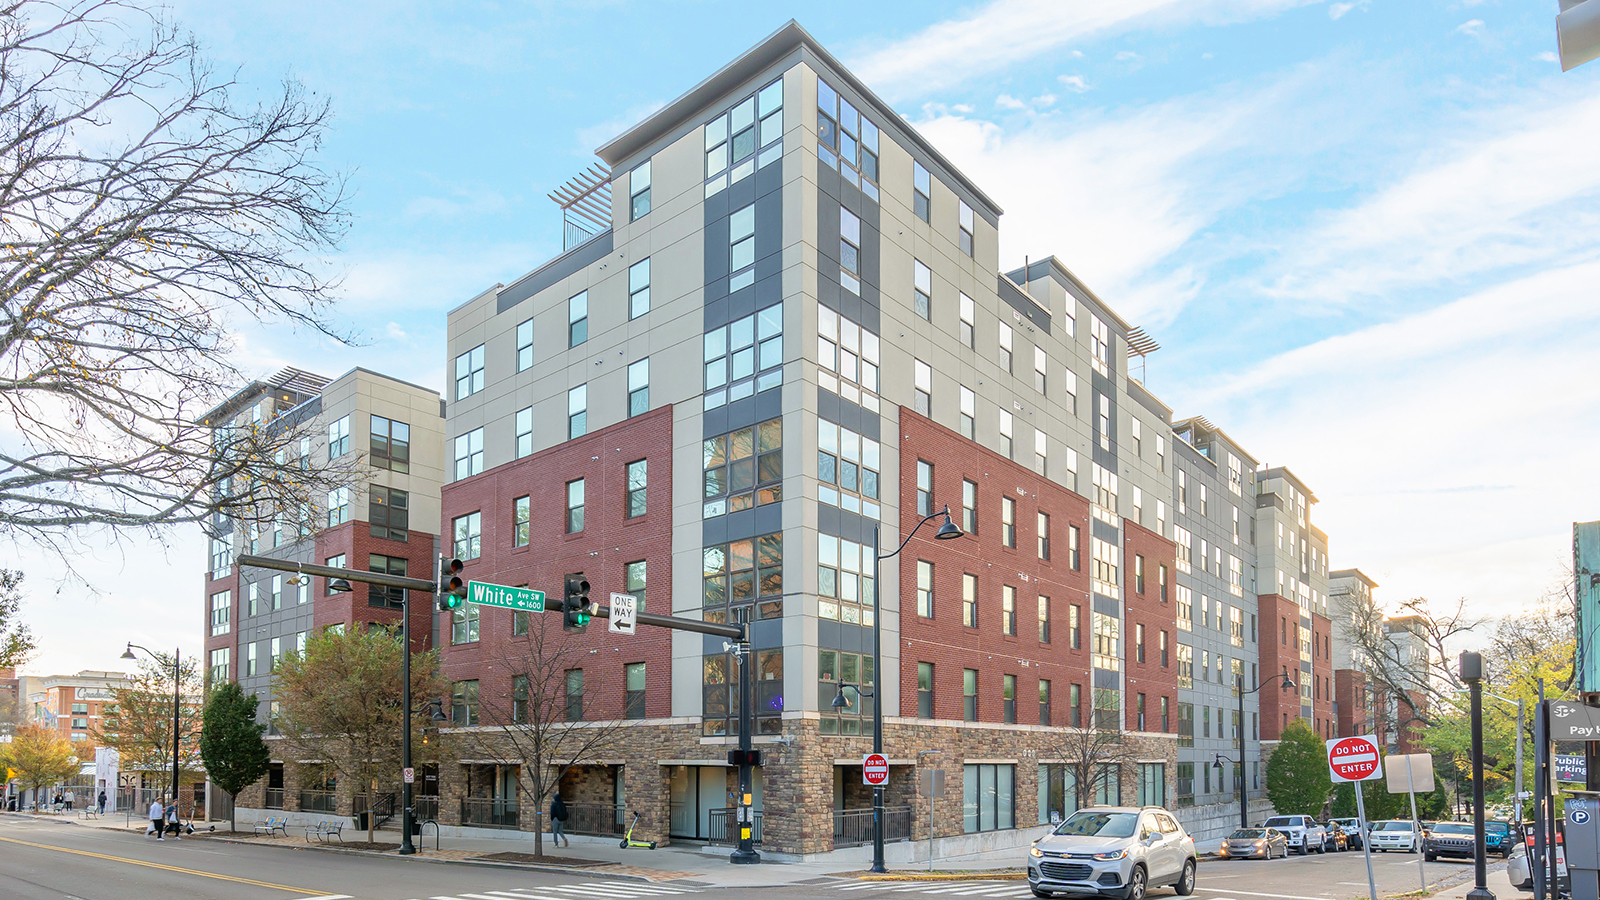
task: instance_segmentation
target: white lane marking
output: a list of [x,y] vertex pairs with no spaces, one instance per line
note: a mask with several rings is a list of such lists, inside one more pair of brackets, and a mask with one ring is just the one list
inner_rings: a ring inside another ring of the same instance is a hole
[[351,900],[351,895],[339,894],[329,894],[311,897],[299,898],[299,900]]
[[[1237,894],[1243,896],[1274,898],[1274,900],[1333,900],[1327,896],[1314,896],[1288,895],[1273,893],[1239,891],[1228,889],[1212,889],[1197,886],[1196,889],[1213,893]],[[1227,898],[1216,898],[1216,900],[1227,900]]]

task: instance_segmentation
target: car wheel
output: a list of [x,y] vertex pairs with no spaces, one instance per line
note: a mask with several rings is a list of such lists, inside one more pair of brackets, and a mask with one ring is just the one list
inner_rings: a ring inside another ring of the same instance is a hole
[[1433,862],[1437,861],[1437,855],[1429,853],[1425,853],[1424,858],[1426,862]]
[[1128,886],[1124,895],[1124,900],[1145,900],[1147,892],[1147,874],[1142,866],[1135,866],[1130,876]]
[[1194,859],[1187,860],[1182,873],[1174,886],[1174,890],[1178,895],[1187,896],[1193,893],[1195,889],[1197,871]]

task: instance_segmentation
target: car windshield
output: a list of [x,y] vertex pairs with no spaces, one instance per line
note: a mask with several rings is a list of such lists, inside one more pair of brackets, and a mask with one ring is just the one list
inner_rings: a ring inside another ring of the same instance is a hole
[[1138,820],[1138,813],[1112,812],[1085,812],[1076,813],[1057,827],[1053,834],[1126,838],[1132,836]]
[[1411,822],[1396,820],[1381,822],[1375,830],[1384,831],[1407,832],[1414,830]]
[[1472,826],[1464,823],[1439,823],[1433,827],[1432,832],[1438,834],[1465,835],[1473,833]]
[[1264,826],[1277,828],[1294,827],[1300,824],[1288,817],[1275,817],[1267,820]]
[[1236,829],[1229,837],[1236,840],[1257,839],[1264,837],[1266,833],[1261,829]]
[[1485,829],[1487,833],[1503,835],[1509,832],[1509,826],[1504,823],[1499,823],[1491,822],[1485,824]]

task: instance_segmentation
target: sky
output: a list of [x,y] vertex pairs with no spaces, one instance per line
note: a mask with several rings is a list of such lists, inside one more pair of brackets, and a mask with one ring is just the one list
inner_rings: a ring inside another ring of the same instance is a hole
[[[331,264],[341,280],[338,320],[359,335],[353,348],[284,327],[242,323],[235,348],[246,371],[263,377],[288,364],[335,376],[359,364],[435,389],[444,386],[446,311],[497,283],[508,283],[560,252],[560,211],[545,195],[593,162],[593,149],[681,93],[794,17],[1002,206],[1001,266],[1054,253],[1118,313],[1163,344],[1148,360],[1145,383],[1181,416],[1206,415],[1267,466],[1287,465],[1316,492],[1313,521],[1329,535],[1333,567],[1364,569],[1388,604],[1420,596],[1482,616],[1509,615],[1535,601],[1570,571],[1571,522],[1600,518],[1600,352],[1599,214],[1600,62],[1563,74],[1554,58],[1556,0],[996,0],[992,2],[456,2],[172,2],[172,17],[195,34],[220,71],[235,72],[241,101],[292,78],[331,102],[335,113],[320,159],[350,179],[352,228]],[[178,529],[161,541],[93,535],[78,565],[81,581],[54,582],[48,562],[30,565],[25,617],[42,641],[31,674],[118,667],[124,641],[199,652],[205,549],[198,529]]]

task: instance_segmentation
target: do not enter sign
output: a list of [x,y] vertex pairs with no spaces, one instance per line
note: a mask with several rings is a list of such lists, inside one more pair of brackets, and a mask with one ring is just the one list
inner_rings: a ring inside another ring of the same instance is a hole
[[863,783],[872,786],[883,786],[887,784],[889,773],[889,762],[883,754],[874,753],[863,756]]
[[1333,781],[1337,783],[1344,782],[1356,782],[1381,778],[1382,774],[1378,746],[1375,735],[1334,739],[1326,741],[1328,760]]

